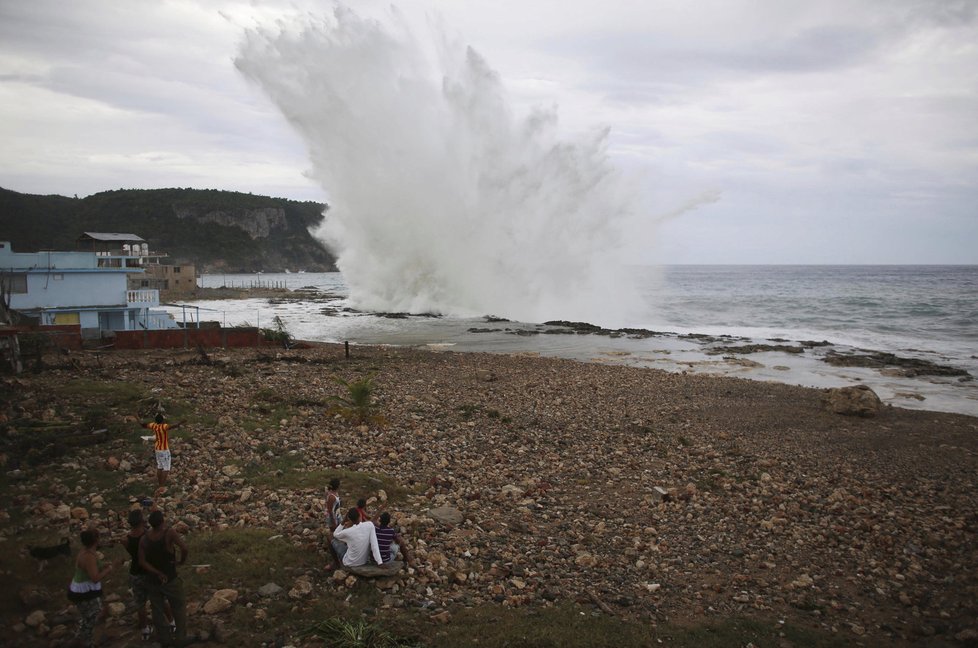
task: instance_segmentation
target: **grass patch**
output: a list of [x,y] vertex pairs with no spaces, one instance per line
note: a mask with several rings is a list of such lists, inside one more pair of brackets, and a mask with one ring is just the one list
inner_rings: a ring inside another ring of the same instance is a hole
[[82,379],[76,379],[68,382],[59,388],[60,397],[76,398],[100,403],[112,407],[116,407],[131,404],[135,404],[146,398],[146,391],[143,386],[121,381],[101,381]]
[[233,528],[220,531],[210,531],[186,537],[191,554],[190,563],[210,565],[205,572],[188,574],[187,583],[203,598],[212,591],[236,585],[256,589],[271,581],[277,581],[283,588],[291,583],[291,576],[284,575],[286,567],[298,573],[313,569],[321,569],[324,561],[316,552],[312,552],[303,547],[296,547],[276,530],[261,528]]
[[389,501],[397,501],[402,499],[408,494],[409,489],[385,475],[352,471],[343,469],[325,470],[304,470],[301,454],[291,455],[286,454],[272,459],[261,464],[248,466],[244,472],[245,480],[255,485],[276,488],[303,489],[319,488],[324,489],[332,478],[339,478],[341,482],[340,491],[351,504],[360,496],[369,496],[382,489],[386,492]]
[[768,620],[734,617],[694,625],[660,624],[656,626],[636,621],[627,621],[601,614],[595,614],[591,608],[568,604],[542,609],[528,608],[515,609],[494,605],[486,605],[454,611],[448,624],[433,629],[429,621],[403,616],[390,620],[390,633],[400,636],[424,638],[423,645],[429,648],[446,648],[463,645],[496,648],[530,647],[535,648],[588,648],[592,647],[641,648],[660,645],[687,648],[725,648],[752,644],[757,648],[777,648],[784,645],[785,638],[794,646],[816,648],[847,645],[846,641],[837,635]]

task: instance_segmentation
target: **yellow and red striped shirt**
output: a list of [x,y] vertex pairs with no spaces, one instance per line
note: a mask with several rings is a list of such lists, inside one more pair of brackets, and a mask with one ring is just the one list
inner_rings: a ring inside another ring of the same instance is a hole
[[153,430],[155,435],[155,451],[162,451],[169,450],[168,443],[168,432],[170,428],[169,424],[165,423],[158,423],[153,422],[145,424],[147,428]]

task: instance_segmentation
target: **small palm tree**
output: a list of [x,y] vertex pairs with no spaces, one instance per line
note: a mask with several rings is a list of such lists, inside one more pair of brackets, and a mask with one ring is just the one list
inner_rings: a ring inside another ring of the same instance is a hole
[[375,406],[373,399],[374,390],[373,377],[368,376],[355,381],[347,381],[340,378],[335,378],[336,382],[346,388],[347,396],[333,396],[329,399],[335,403],[333,410],[358,424],[370,423],[381,424],[385,422],[382,416],[374,412]]
[[305,636],[317,636],[326,641],[328,645],[334,648],[408,648],[419,644],[412,642],[398,639],[378,626],[361,620],[355,621],[347,621],[337,618],[333,618],[314,625],[301,633]]

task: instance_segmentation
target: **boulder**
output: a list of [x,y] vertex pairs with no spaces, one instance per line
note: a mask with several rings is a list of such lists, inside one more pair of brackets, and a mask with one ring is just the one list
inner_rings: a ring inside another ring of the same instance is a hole
[[838,414],[871,417],[875,416],[882,407],[882,403],[876,393],[866,385],[857,385],[838,388],[828,389],[824,400],[827,408],[831,411]]
[[405,564],[401,561],[394,560],[381,566],[375,565],[366,565],[354,567],[347,566],[345,569],[351,573],[361,577],[371,578],[380,577],[388,577],[400,571]]
[[464,520],[464,516],[462,512],[452,507],[446,506],[430,509],[426,514],[438,522],[451,526],[459,526]]
[[207,614],[216,614],[227,610],[232,607],[234,601],[238,598],[238,594],[237,590],[229,589],[223,589],[214,593],[210,600],[205,603],[202,610]]

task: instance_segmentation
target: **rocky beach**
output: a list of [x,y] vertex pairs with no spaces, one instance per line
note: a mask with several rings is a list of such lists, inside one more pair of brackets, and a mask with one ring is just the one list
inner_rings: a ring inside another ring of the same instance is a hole
[[[186,573],[191,629],[239,646],[319,644],[301,631],[325,616],[364,617],[434,646],[455,644],[470,612],[542,615],[555,608],[640,629],[668,645],[678,630],[746,618],[769,632],[753,645],[978,646],[978,418],[882,406],[873,416],[840,415],[828,404],[826,391],[786,385],[536,357],[357,346],[318,345],[311,348],[92,352],[45,359],[45,367],[2,379],[2,520],[3,618],[10,646],[63,646],[73,631],[73,609],[63,595],[71,563],[61,557],[39,566],[28,557],[27,546],[54,545],[67,535],[78,550],[77,532],[89,524],[101,530],[107,560],[125,555],[107,541],[126,534],[125,513],[154,490],[155,469],[139,423],[158,407],[187,424],[173,435],[173,483],[156,503],[184,534],[192,555]],[[330,476],[340,476],[344,506],[364,496],[371,512],[390,510],[413,551],[411,566],[396,576],[372,579],[325,571],[323,491]],[[99,631],[108,645],[129,645],[138,635],[123,576],[107,582],[109,619]],[[365,380],[374,388],[368,408],[342,408],[347,386]]]

